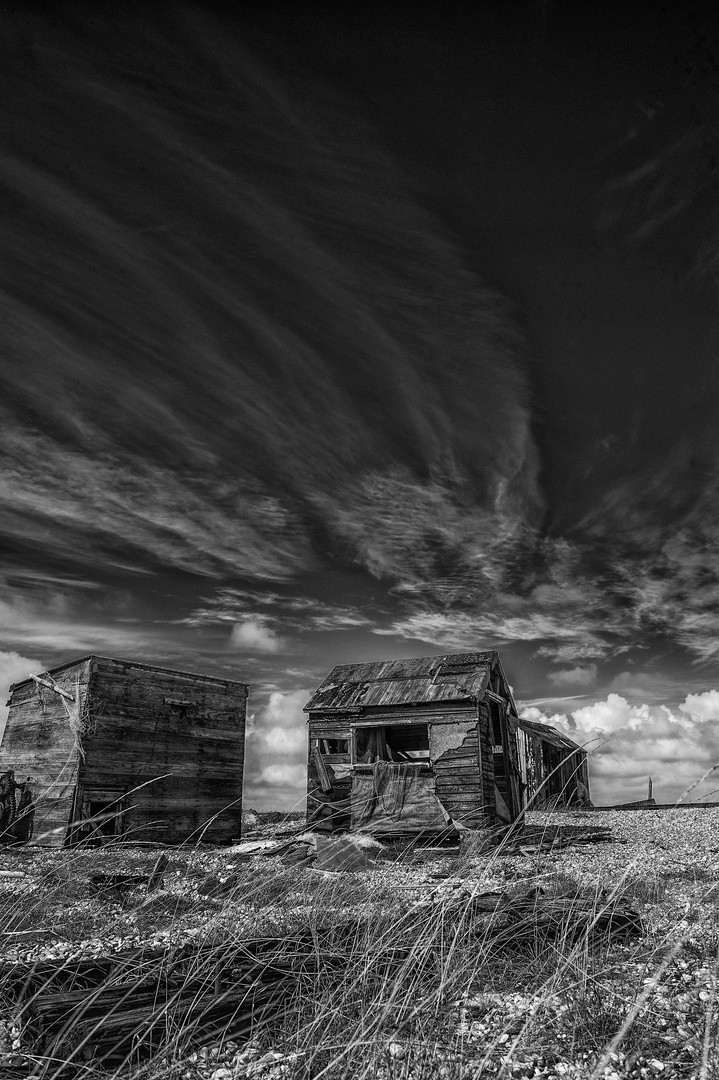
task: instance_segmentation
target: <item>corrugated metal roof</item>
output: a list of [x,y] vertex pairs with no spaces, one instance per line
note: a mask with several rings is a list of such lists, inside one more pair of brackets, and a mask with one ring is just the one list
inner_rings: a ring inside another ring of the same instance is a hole
[[477,698],[486,688],[492,666],[497,658],[496,652],[473,652],[359,664],[335,666],[304,708],[305,711],[360,708],[408,703],[430,703]]
[[548,725],[532,721],[526,719],[518,718],[518,726],[533,736],[537,736],[557,747],[574,751],[583,749],[566,735],[558,731],[554,728]]

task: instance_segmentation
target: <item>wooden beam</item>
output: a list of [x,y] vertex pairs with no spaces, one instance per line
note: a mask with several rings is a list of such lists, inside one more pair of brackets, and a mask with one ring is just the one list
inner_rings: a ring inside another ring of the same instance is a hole
[[75,704],[75,697],[56,685],[54,682],[48,682],[35,675],[29,676],[35,683],[43,686],[55,692],[74,704]]

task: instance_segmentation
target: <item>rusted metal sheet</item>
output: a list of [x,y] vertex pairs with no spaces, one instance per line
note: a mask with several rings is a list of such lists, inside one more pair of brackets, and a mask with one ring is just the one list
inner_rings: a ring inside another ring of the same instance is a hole
[[333,669],[305,707],[306,711],[373,707],[397,704],[405,702],[426,703],[474,699],[481,695],[486,687],[496,654],[492,652],[476,652],[447,656],[427,657],[353,665],[339,665]]

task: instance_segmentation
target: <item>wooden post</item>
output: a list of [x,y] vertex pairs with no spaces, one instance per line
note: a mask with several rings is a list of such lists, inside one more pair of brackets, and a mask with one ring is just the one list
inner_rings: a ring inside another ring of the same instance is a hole
[[327,772],[325,765],[318,747],[315,745],[312,750],[312,759],[318,774],[321,790],[326,793],[331,789],[332,785]]

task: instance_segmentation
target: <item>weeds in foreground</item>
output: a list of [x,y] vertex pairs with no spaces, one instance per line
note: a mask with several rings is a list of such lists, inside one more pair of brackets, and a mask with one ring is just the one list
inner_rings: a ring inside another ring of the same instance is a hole
[[[62,988],[67,1000],[84,1001],[84,1019],[52,1042],[32,1044],[34,1018],[15,1027],[18,967],[5,963],[0,970],[4,1000],[0,1038],[6,1066],[20,1076],[97,1078],[115,1075],[141,1080],[163,1077],[269,1080],[371,1078],[426,1080],[492,1076],[630,1076],[677,1075],[708,1079],[717,1072],[717,899],[700,877],[667,873],[682,866],[646,868],[622,851],[620,871],[610,850],[532,860],[486,857],[459,868],[453,855],[413,871],[405,862],[386,860],[368,874],[329,876],[269,859],[237,864],[231,852],[192,850],[174,852],[163,890],[150,897],[139,891],[124,904],[111,895],[93,893],[88,881],[99,870],[147,871],[155,852],[105,849],[100,851],[43,853],[26,862],[34,883],[3,888],[0,920],[8,955],[41,973],[43,959],[67,957],[67,969],[80,957],[135,954],[105,984],[120,1003],[99,1013],[81,979]],[[498,889],[519,897],[533,889],[538,900],[556,901],[553,929],[531,932],[531,918],[498,938],[503,916],[477,910],[473,895]],[[641,909],[647,924],[643,935],[607,937],[592,927],[613,902],[627,899]],[[98,1032],[111,1033],[113,1019],[135,1009],[135,1028],[155,1017],[156,1041],[123,1043],[120,1021],[115,1057],[92,1052]],[[213,1027],[197,1003],[230,1002]],[[54,989],[43,983],[30,987],[38,1011]]]

